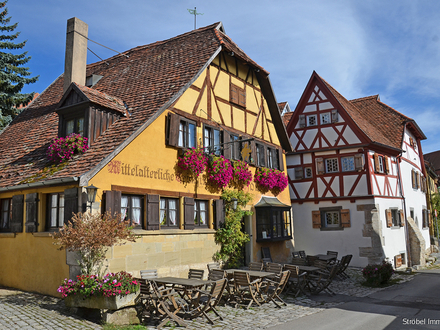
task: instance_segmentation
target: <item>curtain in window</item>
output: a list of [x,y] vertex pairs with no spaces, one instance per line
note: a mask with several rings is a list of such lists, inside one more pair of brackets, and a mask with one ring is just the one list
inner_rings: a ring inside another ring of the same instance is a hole
[[123,220],[123,221],[127,220],[128,201],[128,196],[121,196],[121,220]]
[[2,208],[1,206],[2,212],[2,218],[0,224],[1,224],[1,228],[6,228],[8,227],[8,223],[9,205],[9,200],[6,200],[6,199],[2,201]]
[[169,225],[176,225],[176,213],[177,205],[176,200],[172,199],[170,199],[169,202]]
[[141,214],[141,199],[140,197],[132,196],[132,223],[138,225],[140,224]]
[[164,199],[160,199],[160,224],[162,225],[166,225],[166,200]]
[[200,221],[202,225],[206,225],[206,203],[204,202],[200,202]]
[[59,206],[58,213],[59,225],[61,228],[64,224],[64,196],[65,195],[61,194],[59,196]]
[[184,123],[182,122],[180,122],[179,127],[179,131],[178,146],[184,146]]
[[57,227],[57,207],[58,195],[56,194],[52,194],[51,197],[51,227]]

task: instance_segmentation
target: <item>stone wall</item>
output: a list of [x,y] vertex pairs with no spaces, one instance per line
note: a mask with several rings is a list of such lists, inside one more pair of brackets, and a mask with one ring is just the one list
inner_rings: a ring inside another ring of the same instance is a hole
[[419,228],[415,222],[410,216],[407,219],[408,226],[407,231],[408,229],[410,243],[411,261],[412,266],[419,265],[424,267],[426,263],[425,259],[426,243],[421,232]]
[[364,227],[362,233],[364,237],[371,237],[371,247],[359,247],[359,256],[368,258],[368,264],[380,264],[385,257],[384,252],[382,247],[383,245],[382,224],[379,216],[378,205],[374,204],[366,204],[362,205],[357,205],[357,211],[364,211]]

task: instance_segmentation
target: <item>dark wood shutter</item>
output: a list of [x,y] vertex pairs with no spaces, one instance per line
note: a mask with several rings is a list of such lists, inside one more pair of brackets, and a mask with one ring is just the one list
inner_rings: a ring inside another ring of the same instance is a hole
[[346,227],[351,227],[350,214],[350,210],[348,209],[342,209],[341,212],[341,226],[345,228]]
[[377,153],[376,152],[373,156],[374,161],[375,171],[376,173],[380,173],[380,170],[379,157]]
[[278,169],[281,171],[285,170],[284,169],[283,154],[283,150],[280,148],[277,149],[278,161]]
[[227,159],[231,159],[232,157],[232,151],[234,147],[235,143],[232,144],[228,142],[231,142],[230,134],[228,132],[224,131],[222,131],[223,137],[223,156]]
[[325,173],[324,162],[323,158],[320,157],[315,159],[316,167],[317,174],[320,175]]
[[178,147],[179,137],[180,117],[180,116],[173,113],[169,113],[168,116],[168,124],[167,137],[166,142],[167,140],[167,145]]
[[417,189],[421,188],[420,187],[421,177],[421,173],[417,172]]
[[321,212],[319,211],[312,211],[312,222],[313,228],[321,228]]
[[146,229],[149,230],[159,230],[160,228],[160,218],[159,195],[151,194],[147,194],[149,195],[146,195],[147,220],[147,224]]
[[387,209],[385,210],[386,212],[386,221],[387,227],[392,227],[393,225],[392,218],[392,214],[391,209]]
[[364,168],[364,161],[363,154],[357,154],[354,156],[355,166],[355,170],[358,171],[362,171]]
[[338,111],[335,109],[331,111],[331,119],[332,123],[337,123],[338,121]]
[[121,191],[106,191],[105,194],[105,211],[110,213],[112,217],[116,216],[121,213]]
[[65,189],[64,192],[64,223],[66,224],[70,222],[74,213],[78,213],[79,211],[78,194],[78,188],[72,188],[70,189]]
[[402,257],[399,253],[399,255],[396,255],[394,258],[395,268],[397,268],[401,266],[402,266]]
[[194,207],[195,201],[194,203],[194,198],[188,197],[184,197],[184,229],[190,229],[190,230],[194,229],[195,225],[194,224]]
[[303,179],[304,175],[304,171],[302,167],[296,167],[295,170],[295,179]]
[[26,228],[26,232],[29,233],[37,232],[38,230],[38,193],[33,193],[31,194],[27,194],[26,197],[26,222],[25,224]]
[[22,233],[23,231],[23,227],[24,205],[24,195],[16,195],[12,197],[12,218],[10,224],[10,228],[11,232],[18,233]]
[[238,88],[238,93],[239,105],[245,108],[246,106],[246,90],[242,88]]
[[300,114],[302,115],[299,115],[299,126],[300,128],[304,128],[306,125],[306,118],[304,114]]
[[214,201],[215,215],[215,220],[214,218],[215,224],[215,228],[216,230],[220,229],[225,220],[225,214],[223,205],[224,205],[222,198]]
[[386,174],[390,173],[389,157],[388,156],[384,156],[384,169]]
[[403,227],[405,224],[404,212],[405,211],[401,210],[399,212],[400,217],[399,222],[401,227]]
[[239,104],[239,94],[238,89],[239,87],[233,84],[231,84],[230,87],[230,102],[234,103],[235,104]]

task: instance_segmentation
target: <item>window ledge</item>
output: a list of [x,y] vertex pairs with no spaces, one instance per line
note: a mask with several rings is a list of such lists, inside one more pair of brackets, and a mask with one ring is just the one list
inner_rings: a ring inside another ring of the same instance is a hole
[[260,238],[255,241],[260,242],[271,242],[276,241],[291,240],[292,238],[292,236],[283,236],[285,237],[268,238],[265,239],[261,238]]
[[344,227],[321,227],[320,230],[323,231],[340,231],[344,230]]
[[203,234],[213,234],[217,231],[214,229],[205,228],[202,228],[198,229],[191,230],[173,229],[168,229],[154,230],[134,229],[132,230],[135,235],[182,235]]
[[35,237],[54,237],[52,236],[53,232],[34,232],[33,235]]
[[0,238],[15,238],[16,234],[17,233],[0,233]]

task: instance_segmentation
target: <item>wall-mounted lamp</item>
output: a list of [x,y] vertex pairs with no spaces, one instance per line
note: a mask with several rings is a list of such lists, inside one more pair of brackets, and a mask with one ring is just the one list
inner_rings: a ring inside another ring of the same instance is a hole
[[85,188],[87,192],[87,201],[90,205],[90,209],[92,207],[92,203],[96,201],[95,200],[98,188],[96,187],[92,184],[92,185],[85,187]]
[[236,198],[232,198],[230,202],[232,203],[232,207],[234,211],[237,209],[238,200]]

